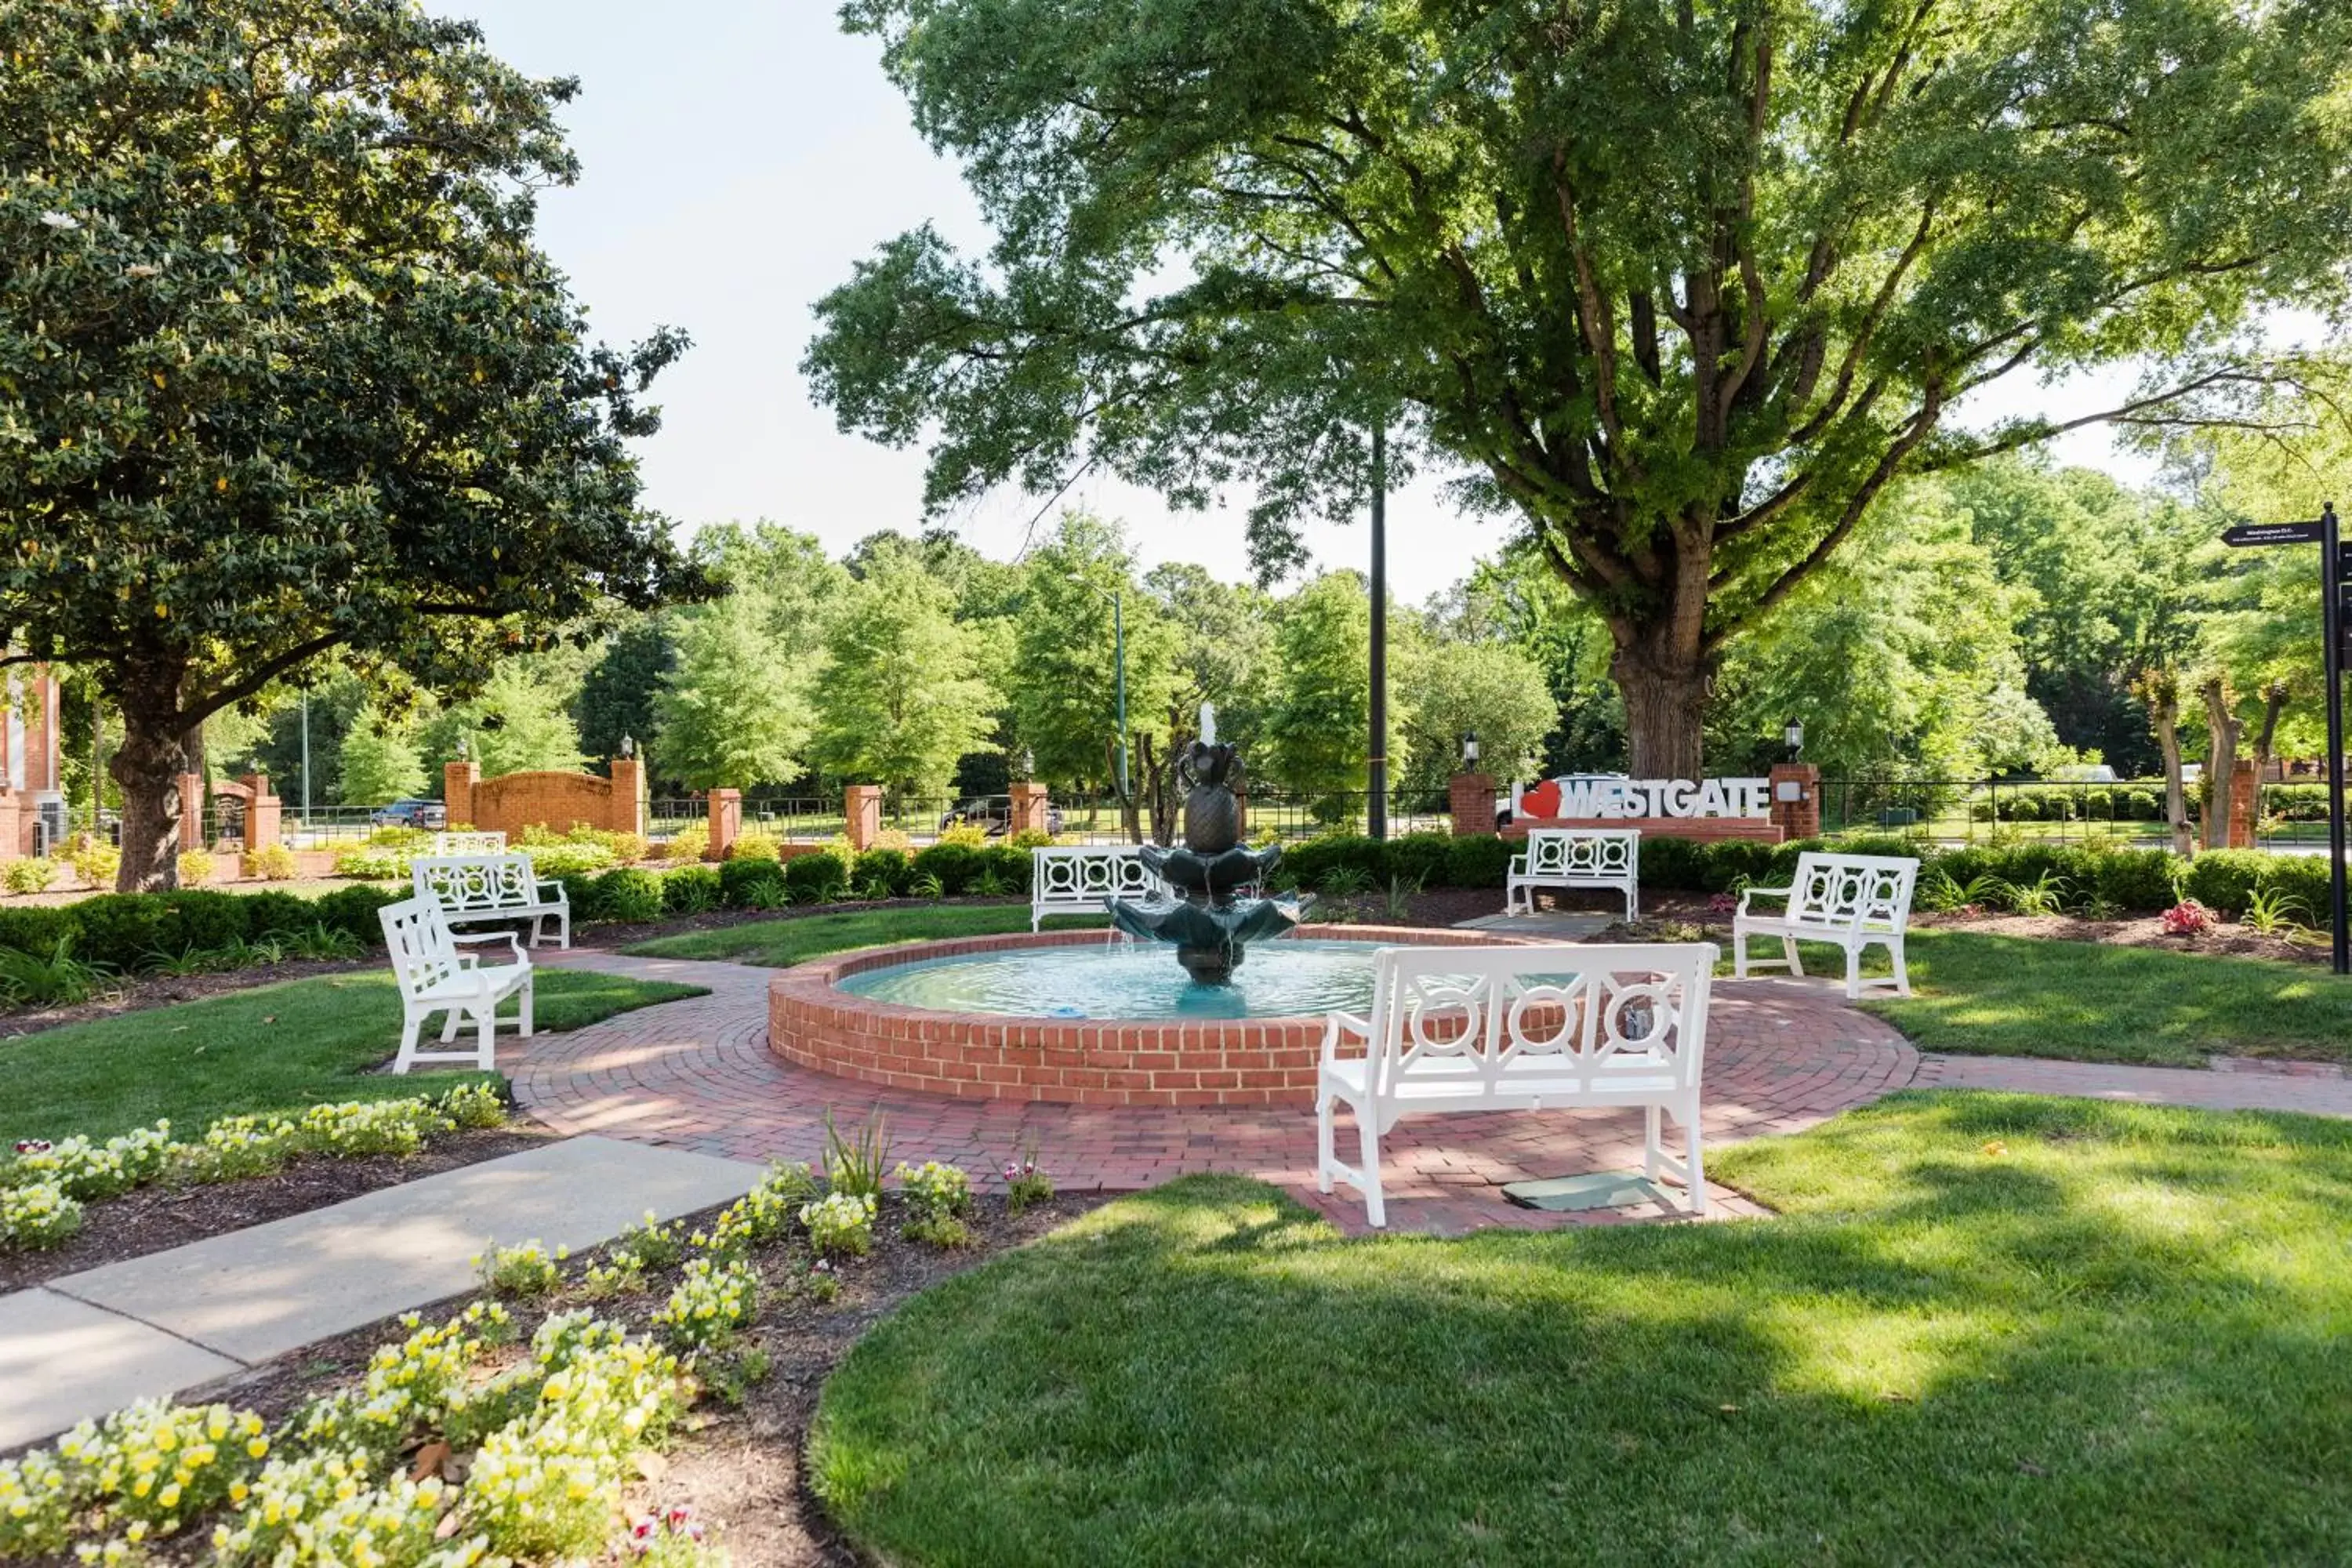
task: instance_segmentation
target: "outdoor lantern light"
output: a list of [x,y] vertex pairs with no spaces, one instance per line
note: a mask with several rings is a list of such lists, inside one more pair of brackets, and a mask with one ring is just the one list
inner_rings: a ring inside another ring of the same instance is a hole
[[625,759],[635,757],[635,743],[632,736],[625,732],[619,742],[619,754]]
[[1801,752],[1803,742],[1803,729],[1801,721],[1791,719],[1784,726],[1784,739],[1792,761]]
[[1025,746],[1018,755],[1017,763],[1021,777],[1025,781],[1034,778],[1034,752]]
[[460,762],[467,761],[469,754],[469,744],[467,739],[462,736],[456,742],[455,752],[457,759]]
[[1474,766],[1479,761],[1480,748],[1478,738],[1475,731],[1465,732],[1462,743],[1462,759],[1465,766]]

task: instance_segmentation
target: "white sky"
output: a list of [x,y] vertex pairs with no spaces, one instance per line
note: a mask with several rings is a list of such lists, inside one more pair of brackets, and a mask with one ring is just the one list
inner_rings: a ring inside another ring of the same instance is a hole
[[[929,219],[959,246],[977,246],[984,232],[953,167],[935,157],[912,130],[906,104],[882,76],[873,41],[844,37],[824,0],[426,0],[431,10],[478,19],[494,51],[526,72],[580,77],[583,90],[566,116],[584,172],[579,185],[545,197],[541,235],[608,342],[629,342],[660,323],[687,329],[697,345],[656,384],[666,429],[642,447],[651,504],[685,525],[763,515],[818,535],[836,552],[875,530],[920,528],[921,450],[890,450],[835,431],[831,415],[813,405],[796,367],[814,328],[809,308],[881,241]],[[1390,500],[1390,568],[1398,598],[1418,603],[1502,544],[1505,522],[1459,517],[1424,482]],[[1204,515],[1171,513],[1150,493],[1090,478],[1066,498],[1126,521],[1143,563],[1190,559],[1229,579],[1247,575],[1241,505]],[[968,542],[995,556],[1014,554],[1042,500],[1007,491],[955,519]],[[2056,395],[2022,384],[1988,411],[2084,412],[2113,402],[2120,377]],[[2065,438],[2059,455],[2141,479],[2148,469],[2093,429]],[[1319,563],[1359,565],[1367,547],[1361,528],[1316,527],[1308,537]]]

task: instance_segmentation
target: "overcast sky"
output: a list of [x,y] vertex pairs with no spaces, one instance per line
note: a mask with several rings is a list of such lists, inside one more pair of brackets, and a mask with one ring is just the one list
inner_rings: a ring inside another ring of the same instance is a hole
[[[936,158],[912,131],[905,103],[882,76],[874,42],[840,34],[831,5],[812,0],[426,0],[431,9],[478,19],[494,51],[526,72],[580,77],[583,90],[566,116],[584,172],[578,186],[546,196],[541,234],[608,342],[628,341],[664,322],[688,330],[697,346],[656,384],[667,427],[643,447],[650,503],[690,529],[709,521],[766,516],[816,534],[836,552],[879,528],[919,529],[922,457],[837,433],[830,414],[813,405],[796,367],[812,331],[811,305],[880,241],[928,220],[960,245],[978,246],[985,236],[953,166]],[[1395,593],[1417,603],[1501,545],[1504,522],[1459,518],[1424,485],[1391,500],[1389,544]],[[1151,494],[1107,480],[1082,482],[1068,498],[1125,520],[1144,563],[1190,559],[1232,579],[1247,574],[1241,509],[1172,516]],[[951,519],[972,544],[998,557],[1015,554],[1041,500],[1008,491]],[[1361,564],[1363,530],[1319,527],[1309,535],[1318,563]],[[2141,478],[2145,466],[2116,458],[2095,430],[2071,437],[2061,454]],[[2105,387],[2053,395],[2025,384],[2005,403],[2084,412]]]

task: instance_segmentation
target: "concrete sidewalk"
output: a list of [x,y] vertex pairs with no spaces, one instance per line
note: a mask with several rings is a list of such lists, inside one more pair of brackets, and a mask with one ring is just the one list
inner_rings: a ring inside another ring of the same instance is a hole
[[142,1397],[176,1394],[354,1329],[466,1292],[476,1283],[472,1258],[492,1246],[533,1241],[581,1249],[608,1240],[651,1211],[665,1220],[738,1197],[760,1180],[761,1165],[587,1135],[381,1190],[328,1207],[66,1277],[0,1299],[0,1448],[29,1443]]

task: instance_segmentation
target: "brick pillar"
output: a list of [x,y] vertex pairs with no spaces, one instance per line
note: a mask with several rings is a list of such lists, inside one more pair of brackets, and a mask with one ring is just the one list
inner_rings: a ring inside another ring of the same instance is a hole
[[[1820,773],[1816,765],[1800,763],[1774,764],[1768,778],[1771,820],[1783,829],[1784,840],[1816,837],[1822,828]],[[1794,786],[1796,794],[1791,798],[1790,786]]]
[[446,821],[451,827],[478,826],[475,803],[475,791],[480,777],[479,763],[469,759],[446,763],[444,769],[445,800]]
[[733,788],[711,788],[708,794],[708,841],[704,858],[712,861],[724,861],[740,832],[741,821],[740,791]]
[[181,773],[178,778],[180,807],[179,837],[182,851],[201,849],[205,847],[203,838],[205,795],[203,777],[195,773]]
[[0,862],[13,860],[29,852],[29,847],[20,841],[20,835],[29,838],[30,821],[21,814],[20,804],[23,798],[0,782]]
[[608,830],[643,835],[646,826],[646,784],[641,761],[635,757],[614,757],[610,762],[611,790],[608,819],[604,826]]
[[2228,826],[2228,847],[2233,848],[2252,848],[2255,847],[2258,826],[2255,805],[2259,792],[2259,781],[2254,763],[2250,759],[2234,762],[2231,777],[2230,820]]
[[854,850],[862,853],[872,846],[880,832],[880,809],[882,791],[879,786],[871,784],[847,785],[845,794],[847,840]]
[[1457,837],[1493,834],[1496,827],[1496,790],[1492,775],[1473,773],[1453,775],[1448,787],[1453,834]]
[[268,776],[260,773],[249,773],[240,780],[251,792],[245,811],[245,836],[247,851],[254,851],[279,845],[282,801],[269,793]]
[[1014,782],[1010,786],[1010,834],[1015,835],[1025,832],[1045,833],[1049,831],[1048,786],[1032,782]]

